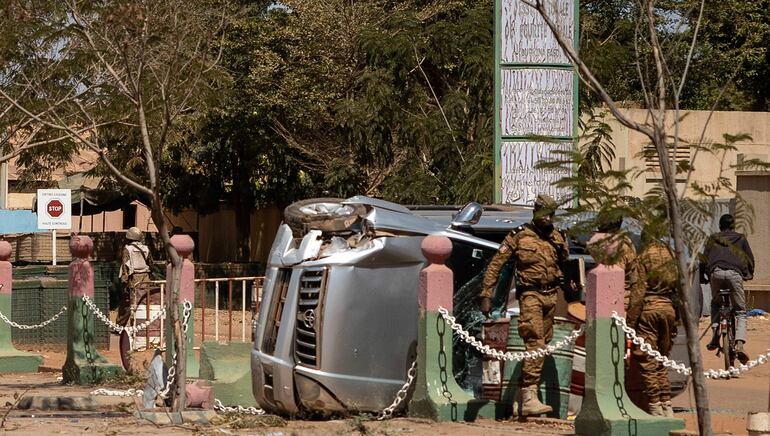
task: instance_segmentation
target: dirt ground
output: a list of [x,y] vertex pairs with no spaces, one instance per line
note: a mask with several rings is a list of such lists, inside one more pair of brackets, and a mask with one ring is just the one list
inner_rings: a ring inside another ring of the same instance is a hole
[[[19,435],[70,434],[104,434],[108,435],[143,434],[158,434],[159,428],[151,424],[138,422],[132,415],[139,405],[132,399],[98,396],[99,409],[91,412],[48,412],[19,410],[13,407],[17,397],[33,395],[86,396],[94,388],[62,385],[60,371],[65,358],[64,349],[27,349],[42,354],[45,360],[40,372],[32,374],[0,374],[0,430]],[[348,419],[323,421],[284,420],[276,417],[258,418],[234,418],[222,417],[211,426],[163,426],[162,434],[261,435],[277,436],[302,435],[332,435],[355,434],[390,435],[404,434],[433,436],[461,434],[465,436],[509,434],[554,435],[572,434],[574,430],[571,423],[557,420],[539,419],[526,422],[482,420],[472,423],[435,423],[425,420],[402,418],[381,422],[365,416]],[[726,380],[707,380],[714,431],[725,434],[746,434],[745,425],[747,412],[768,410],[768,398],[770,391],[770,365],[761,365],[743,376]],[[770,327],[770,318],[755,317],[749,320],[747,349],[752,357],[768,351]],[[686,420],[688,429],[695,430],[695,406],[691,388],[672,401],[678,416]],[[721,359],[704,349],[708,334],[701,342],[705,366],[709,368],[720,368]],[[141,380],[137,377],[123,379],[109,386],[114,388],[141,387]],[[110,361],[119,362],[117,347],[114,340],[110,350],[100,350]],[[704,318],[701,322],[701,332],[709,323]],[[137,355],[139,362],[146,357]]]
[[[713,380],[707,380],[707,388],[709,395],[709,405],[712,412],[712,426],[715,432],[721,432],[733,434],[746,434],[746,417],[749,412],[766,411],[770,410],[768,400],[770,393],[770,367],[766,363],[737,378]],[[746,349],[753,360],[759,354],[767,353],[770,348],[770,317],[753,317],[748,319],[748,328]],[[691,385],[687,391],[673,400],[673,407],[682,411],[677,415],[686,418],[688,428],[695,429],[695,402]],[[705,345],[710,339],[709,333],[701,341],[701,350],[705,368],[723,368],[722,358],[706,350]],[[708,327],[708,319],[702,319],[700,325],[701,332]]]

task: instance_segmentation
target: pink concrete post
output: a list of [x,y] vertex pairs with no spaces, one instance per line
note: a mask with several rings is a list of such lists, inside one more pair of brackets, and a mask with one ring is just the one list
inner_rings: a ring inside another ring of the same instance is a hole
[[2,289],[0,289],[0,294],[12,294],[12,265],[9,260],[12,253],[12,248],[9,242],[5,241],[0,241],[0,285],[2,285]]
[[90,237],[81,235],[71,236],[69,246],[73,259],[69,266],[69,293],[70,297],[80,297],[87,296],[93,299],[94,291],[94,277],[93,268],[88,259],[93,250],[93,242]]
[[624,301],[624,270],[616,266],[610,266],[599,264],[587,275],[586,314],[587,319],[610,318],[613,311],[617,312],[622,318],[625,314]]
[[[613,311],[624,317],[624,270],[616,266],[608,266],[600,263],[587,274],[585,339],[586,338],[585,381],[585,392],[581,409],[575,421],[575,432],[579,435],[668,435],[672,430],[684,428],[683,420],[651,416],[640,409],[631,401],[625,390],[625,366],[623,358],[625,351],[625,334],[612,318]],[[602,259],[612,247],[605,246],[598,248],[594,245],[593,250],[604,250],[594,258]]]
[[[183,262],[179,286],[179,311],[180,317],[183,317],[184,311],[184,302],[189,301],[192,305],[192,312],[187,323],[187,334],[186,338],[187,350],[187,377],[198,377],[199,371],[199,365],[193,349],[194,326],[195,280],[195,268],[193,263],[190,258],[194,248],[194,242],[189,235],[173,235],[170,240],[172,246],[183,259]],[[173,301],[172,290],[169,285],[172,280],[172,265],[169,263],[166,270],[166,281],[167,285],[166,294],[167,301]],[[173,327],[170,322],[166,322],[166,338],[167,350],[174,350],[173,339]],[[167,353],[167,365],[171,365],[172,353]]]
[[408,407],[408,415],[442,421],[473,420],[481,416],[494,417],[494,405],[489,402],[476,400],[458,385],[453,377],[452,360],[452,330],[446,323],[438,309],[442,307],[451,314],[453,310],[453,272],[444,263],[452,252],[452,242],[446,237],[433,235],[425,237],[422,243],[422,252],[429,264],[420,273],[418,296],[418,328],[415,390]]
[[206,409],[212,409],[215,397],[215,393],[212,386],[206,381],[198,380],[193,383],[186,385],[186,407],[192,407]]
[[83,297],[87,297],[93,301],[94,291],[94,277],[93,268],[88,259],[93,250],[93,242],[88,236],[76,235],[71,237],[69,246],[73,259],[69,266],[69,300],[67,308],[68,332],[67,357],[62,369],[64,382],[82,385],[89,385],[113,378],[123,372],[122,367],[110,363],[98,353],[94,345],[94,314],[85,302]]
[[[11,372],[37,372],[38,367],[42,362],[42,357],[39,355],[16,350],[12,342],[12,333],[11,326],[0,320],[0,373]],[[12,266],[9,261],[12,251],[11,245],[6,241],[0,241],[0,283],[3,287],[0,290],[0,312],[12,321]]]
[[453,309],[453,272],[444,264],[452,252],[452,242],[446,237],[428,236],[423,241],[421,246],[423,254],[430,264],[420,272],[420,284],[418,298],[418,306],[421,311],[426,310],[436,311],[439,307],[443,307],[451,313]]

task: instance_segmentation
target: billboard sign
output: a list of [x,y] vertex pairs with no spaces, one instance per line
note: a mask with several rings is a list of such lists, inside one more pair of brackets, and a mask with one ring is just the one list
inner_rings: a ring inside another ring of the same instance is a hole
[[[538,193],[546,193],[559,200],[567,197],[571,192],[551,186],[553,182],[570,174],[566,171],[534,168],[539,161],[564,158],[556,152],[570,150],[576,144],[578,111],[578,77],[552,32],[538,12],[519,0],[495,0],[495,202],[509,204],[532,205]],[[579,0],[543,0],[548,14],[568,43],[577,49]]]

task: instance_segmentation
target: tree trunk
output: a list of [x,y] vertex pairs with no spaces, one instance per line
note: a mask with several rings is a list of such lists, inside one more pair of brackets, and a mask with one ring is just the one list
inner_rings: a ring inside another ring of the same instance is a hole
[[673,238],[675,255],[679,272],[679,291],[683,307],[680,311],[687,336],[687,348],[692,371],[692,380],[695,396],[699,433],[704,436],[710,436],[712,432],[707,391],[701,353],[699,347],[699,338],[697,322],[697,317],[693,320],[693,307],[691,287],[693,281],[690,276],[685,250],[683,226],[675,179],[666,144],[666,137],[665,130],[659,126],[656,126],[656,134],[653,139],[658,153],[664,190],[667,201],[671,234]]
[[236,260],[240,262],[248,262],[250,259],[250,233],[251,192],[249,184],[249,177],[242,161],[245,151],[241,144],[235,144],[231,156],[232,167],[231,168],[233,180],[231,198],[235,218],[236,234]]
[[240,262],[248,262],[250,259],[250,208],[244,204],[243,197],[239,192],[234,192],[233,199],[233,206],[235,219],[237,251],[236,256],[236,260]]
[[168,228],[162,213],[162,207],[157,192],[152,202],[152,210],[153,220],[157,228],[172,267],[171,283],[167,283],[166,300],[166,312],[169,316],[173,331],[175,350],[166,350],[167,353],[176,353],[176,374],[175,383],[171,390],[172,406],[173,411],[178,412],[184,411],[186,400],[185,386],[186,382],[186,342],[180,317],[179,310],[180,301],[179,297],[180,283],[183,261],[171,244]]

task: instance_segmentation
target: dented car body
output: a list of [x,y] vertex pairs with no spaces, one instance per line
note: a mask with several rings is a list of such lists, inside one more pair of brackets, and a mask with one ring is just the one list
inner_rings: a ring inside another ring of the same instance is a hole
[[[294,219],[280,226],[269,256],[260,311],[254,330],[254,348],[251,355],[253,391],[259,405],[269,411],[292,414],[304,412],[321,413],[352,411],[378,411],[389,405],[404,382],[408,369],[416,357],[417,315],[417,295],[419,272],[426,265],[420,246],[425,235],[437,234],[448,237],[453,243],[453,252],[447,263],[455,274],[455,292],[462,288],[475,299],[483,272],[507,231],[531,219],[531,209],[523,207],[482,214],[480,206],[472,204],[453,216],[455,209],[412,210],[397,204],[360,196],[336,203],[326,199],[318,203],[309,203],[297,210],[307,219]],[[333,227],[319,225],[318,219],[337,221]],[[507,288],[506,295],[499,303],[505,305],[507,301]],[[581,256],[578,249],[573,256]]]

